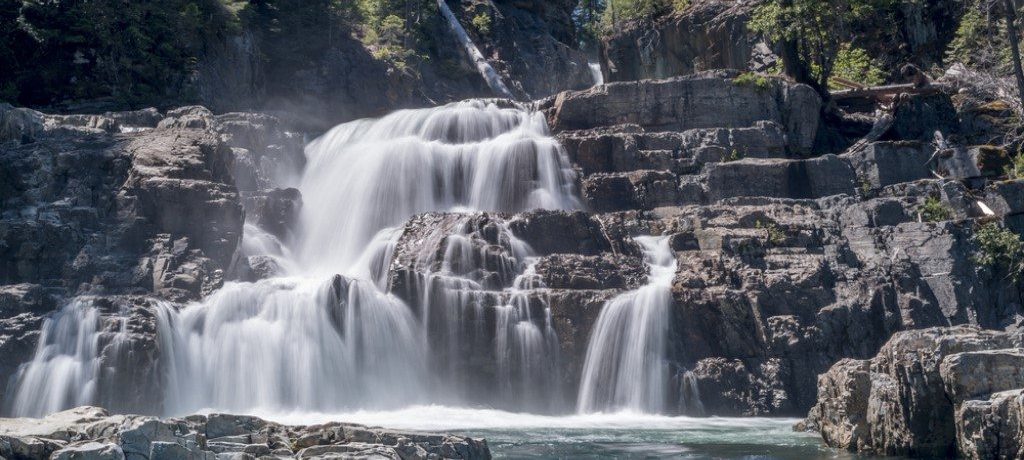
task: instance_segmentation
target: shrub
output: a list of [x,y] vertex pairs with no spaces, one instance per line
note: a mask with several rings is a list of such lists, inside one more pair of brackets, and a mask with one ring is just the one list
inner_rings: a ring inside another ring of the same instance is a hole
[[760,229],[764,229],[766,233],[766,238],[769,243],[774,246],[778,246],[784,243],[786,239],[786,234],[778,225],[773,222],[769,222],[764,225],[759,219],[755,224],[755,228]]
[[[861,48],[854,47],[849,44],[844,44],[837,54],[833,72],[833,77],[838,77],[869,86],[881,85],[885,80],[885,74],[880,65],[868,55],[867,51]],[[835,88],[830,82],[830,87]]]
[[1024,179],[1024,153],[1016,155],[1011,161],[1009,165],[1005,168],[1005,173],[1008,179],[1015,180]]
[[491,30],[492,22],[491,16],[486,13],[480,13],[473,17],[471,22],[478,33],[485,36],[490,34]]
[[733,79],[733,83],[739,86],[749,86],[754,87],[762,91],[766,91],[771,89],[771,82],[768,76],[752,72],[744,72]]
[[983,225],[976,231],[974,238],[979,249],[974,258],[975,262],[996,270],[1002,269],[1008,271],[1008,276],[1015,281],[1019,280],[1024,272],[1024,265],[1022,265],[1022,252],[1024,246],[1019,235],[995,222],[991,222]]
[[923,221],[928,222],[938,222],[948,220],[952,218],[952,210],[936,196],[929,196],[920,207],[918,211]]

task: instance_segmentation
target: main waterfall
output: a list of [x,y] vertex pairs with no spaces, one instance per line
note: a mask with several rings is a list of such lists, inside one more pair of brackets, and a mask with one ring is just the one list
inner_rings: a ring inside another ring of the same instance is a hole
[[[573,172],[561,147],[549,134],[543,114],[486,101],[468,101],[431,109],[399,111],[378,120],[362,120],[340,125],[306,146],[307,167],[300,186],[305,206],[293,241],[270,241],[257,229],[247,225],[243,250],[252,253],[271,250],[285,274],[253,283],[230,282],[201,302],[181,308],[158,307],[158,331],[164,387],[163,412],[183,414],[205,409],[275,412],[387,409],[418,403],[468,403],[458,388],[465,369],[432,370],[429,354],[477,348],[481,342],[465,331],[483,326],[481,308],[493,308],[491,336],[497,363],[498,393],[511,400],[535,398],[539,409],[547,402],[533,393],[547,391],[557,366],[557,342],[545,304],[531,304],[523,293],[538,286],[530,272],[532,250],[503,227],[484,236],[466,224],[450,236],[437,271],[419,275],[420,303],[410,306],[387,290],[390,260],[405,220],[424,212],[453,212],[471,216],[480,211],[516,212],[533,209],[577,208]],[[20,369],[12,411],[17,415],[38,415],[93,401],[91,384],[96,364],[95,350],[97,313],[80,301],[48,321],[35,359]],[[498,284],[474,277],[490,260],[494,248],[501,248]],[[481,244],[489,246],[484,257],[473,257]],[[451,354],[444,361],[458,367]],[[67,395],[77,385],[79,394]]]

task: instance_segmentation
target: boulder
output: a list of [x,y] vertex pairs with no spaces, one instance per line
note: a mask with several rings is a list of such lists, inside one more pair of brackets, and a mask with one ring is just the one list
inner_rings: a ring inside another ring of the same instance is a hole
[[50,458],[53,460],[124,460],[125,456],[120,447],[114,444],[104,444],[96,442],[88,442],[83,444],[67,446],[53,453]]
[[[819,379],[819,400],[808,416],[807,425],[819,430],[829,445],[850,450],[888,455],[935,457],[953,456],[958,450],[978,450],[976,445],[961,445],[965,423],[971,425],[967,430],[980,430],[978,416],[985,404],[967,401],[1024,386],[1021,368],[1024,363],[1024,349],[1020,349],[1020,338],[1013,334],[963,326],[906,331],[895,334],[871,361],[841,361]],[[968,423],[960,419],[966,412],[975,418]]]

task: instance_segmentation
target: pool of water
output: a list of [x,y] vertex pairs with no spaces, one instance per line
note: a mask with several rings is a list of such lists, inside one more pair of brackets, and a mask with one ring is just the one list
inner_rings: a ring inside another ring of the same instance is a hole
[[599,458],[638,459],[678,458],[685,459],[773,459],[786,460],[831,459],[868,459],[825,447],[816,434],[794,432],[791,427],[798,419],[769,418],[675,417],[630,413],[548,416],[507,412],[499,410],[437,406],[417,406],[393,411],[361,411],[338,414],[256,414],[282,423],[305,424],[341,421],[411,431],[446,432],[486,438],[495,458],[524,459],[595,459]]

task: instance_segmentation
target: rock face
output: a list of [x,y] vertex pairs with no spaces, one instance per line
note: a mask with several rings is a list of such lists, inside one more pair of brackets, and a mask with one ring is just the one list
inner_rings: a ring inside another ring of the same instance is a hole
[[[778,58],[758,34],[747,27],[757,8],[766,2],[759,0],[740,1],[724,0],[690,0],[682,11],[671,11],[653,18],[624,23],[620,29],[602,38],[600,45],[602,71],[607,82],[668,78],[713,69],[749,69],[763,71],[777,63]],[[908,61],[924,69],[940,65],[965,10],[960,0],[934,0],[926,2],[899,3],[892,7],[878,7],[862,21],[851,25],[855,30],[853,43],[878,59],[883,69],[897,69]],[[882,28],[876,26],[883,22],[892,26]]]
[[[1024,183],[976,175],[966,182],[936,178],[926,163],[935,149],[921,138],[930,127],[901,122],[878,139],[838,153],[814,152],[821,102],[810,88],[774,79],[748,84],[725,71],[667,80],[617,83],[560,95],[538,103],[573,166],[582,209],[517,213],[428,213],[412,217],[388,241],[371,280],[405,302],[416,315],[427,315],[431,302],[462,306],[424,321],[436,362],[466,383],[468,399],[502,407],[563,413],[572,411],[592,330],[607,300],[644,284],[649,274],[636,236],[665,235],[675,260],[664,360],[670,391],[665,413],[700,415],[802,415],[818,402],[816,423],[834,444],[881,452],[944,455],[956,451],[957,424],[938,415],[970,410],[973,450],[1003,449],[1001,439],[1017,429],[1009,416],[996,421],[986,413],[1014,413],[1014,398],[998,392],[1017,388],[1007,372],[977,381],[983,369],[1013,369],[1020,353],[986,351],[1013,347],[1006,335],[970,329],[978,338],[958,341],[933,332],[889,338],[901,331],[953,325],[1003,329],[1022,318],[1021,289],[1002,266],[978,264],[977,228],[988,221],[1019,230]],[[151,389],[152,336],[150,296],[183,301],[199,298],[227,279],[256,279],[276,273],[271,249],[287,241],[303,201],[293,182],[302,162],[299,141],[272,117],[252,114],[215,115],[200,107],[185,107],[155,116],[148,113],[43,118],[42,128],[29,121],[2,145],[2,190],[0,324],[0,370],[10,373],[36,344],[41,321],[66,296],[91,293],[104,302],[150,313],[138,313],[136,373],[113,375],[128,387]],[[521,366],[544,378],[518,388],[497,385],[512,381],[509,362],[523,358],[499,354],[497,346],[516,332],[506,329],[514,312],[531,324],[541,360]],[[118,411],[139,412],[138,395],[128,394]],[[959,123],[960,116],[927,117],[921,125]],[[962,344],[928,352],[910,351],[953,342]],[[901,388],[914,386],[922,398],[907,399]],[[955,101],[940,89],[929,101]],[[927,360],[927,366],[907,362],[915,352]],[[986,215],[976,202],[981,198],[996,215]],[[182,455],[178,446],[166,445],[167,455]],[[111,453],[92,445],[85,451]],[[452,336],[470,337],[453,345]]]
[[1021,438],[1018,397],[1024,385],[1024,352],[1019,334],[982,330],[975,327],[960,326],[900,332],[893,336],[872,360],[842,360],[819,378],[819,400],[809,414],[806,424],[819,430],[828,445],[855,451],[921,457],[946,457],[958,454],[967,458],[1014,458],[1020,453]]
[[235,274],[250,272],[248,254],[238,257],[245,215],[272,234],[287,234],[302,200],[295,189],[275,189],[294,184],[304,162],[301,136],[283,130],[276,118],[260,114],[230,113],[216,116],[203,107],[183,107],[163,114],[153,109],[97,115],[51,115],[7,106],[0,108],[5,133],[0,142],[0,351],[0,384],[4,389],[20,364],[32,357],[44,319],[76,295],[90,295],[108,318],[112,338],[123,324],[130,325],[124,353],[101,355],[107,367],[135,370],[102,378],[102,388],[121,388],[117,394],[97,395],[105,407],[119,411],[156,411],[146,392],[160,385],[153,366],[157,360],[153,302],[199,300]]
[[103,409],[95,407],[80,407],[37,419],[0,419],[0,453],[3,457],[30,460],[58,459],[73,460],[211,459],[226,456],[233,458],[383,458],[399,460],[436,458],[472,460],[492,458],[485,440],[438,434],[404,433],[352,424],[332,423],[308,426],[290,426],[277,424],[254,417],[223,414],[195,415],[177,419],[164,419],[135,415],[110,415]]
[[[896,331],[954,324],[999,328],[1014,324],[1021,313],[1020,285],[1006,282],[1001,268],[980,266],[974,261],[979,250],[973,238],[981,212],[968,189],[958,181],[936,180],[926,164],[934,149],[918,139],[925,126],[954,119],[949,114],[914,131],[901,128],[885,133],[884,141],[865,143],[840,154],[807,154],[817,127],[818,101],[803,89],[770,80],[767,88],[743,87],[729,81],[727,72],[648,82],[615,83],[550,99],[541,105],[579,174],[580,193],[607,243],[593,246],[590,265],[597,267],[614,255],[636,256],[633,235],[668,234],[679,265],[674,282],[669,359],[676,370],[675,382],[687,382],[675,397],[673,410],[698,415],[805,414],[820,394],[816,377],[844,358],[870,359]],[[552,313],[581,329],[594,319],[597,296],[584,289],[622,288],[584,283],[551,290]],[[998,195],[984,199],[1009,226],[1016,220],[1014,192],[1021,182],[997,182],[982,187]],[[579,329],[559,330],[565,358],[579,352]],[[928,199],[938,199],[947,215],[931,223],[920,214]],[[854,446],[871,437],[866,428],[835,436]],[[866,398],[837,405],[832,411],[866,410]],[[838,387],[866,385],[866,373],[835,382]],[[618,279],[616,270],[601,269],[599,277],[579,275],[583,279]],[[538,240],[532,230],[512,226],[518,238]],[[693,388],[700,394],[700,407],[686,400]],[[579,231],[582,225],[566,223],[561,227]],[[559,256],[565,266],[573,266],[572,258]],[[926,96],[949,102],[948,94]]]
[[603,39],[601,43],[602,65],[603,72],[608,82],[666,78],[712,69],[747,69],[755,48],[755,34],[747,30],[747,23],[758,2],[737,2],[726,0],[693,0],[684,12],[658,18],[652,23],[645,21],[628,24],[621,30]]
[[[242,234],[243,214],[242,197],[297,175],[302,163],[300,138],[283,134],[273,118],[257,115],[231,114],[215,116],[203,107],[188,107],[169,111],[165,117],[155,112],[121,113],[83,117],[44,116],[47,125],[29,139],[9,140],[2,145],[0,175],[9,179],[0,190],[3,213],[0,217],[0,260],[0,283],[35,283],[70,294],[154,293],[172,300],[196,299],[219,286],[230,268]],[[281,231],[285,216],[267,217],[276,231]]]

